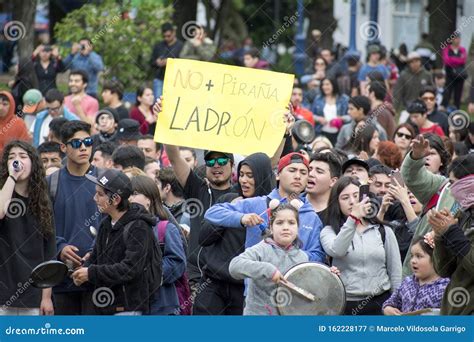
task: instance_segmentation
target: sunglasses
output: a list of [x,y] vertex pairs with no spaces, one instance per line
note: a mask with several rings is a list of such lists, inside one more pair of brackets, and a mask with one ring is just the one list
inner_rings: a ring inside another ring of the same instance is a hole
[[431,97],[427,96],[429,97],[422,97],[422,100],[427,101],[435,101],[435,97]]
[[79,149],[83,143],[85,147],[89,147],[93,145],[93,139],[90,137],[87,138],[82,139],[73,139],[67,142],[66,145],[71,145],[71,147],[75,149]]
[[205,161],[207,167],[213,167],[216,163],[216,161],[219,166],[225,166],[229,162],[229,158],[225,157],[221,157],[217,158],[211,159]]
[[412,138],[413,137],[409,134],[406,134],[398,132],[397,131],[396,136],[399,138],[405,137],[406,139],[411,140]]

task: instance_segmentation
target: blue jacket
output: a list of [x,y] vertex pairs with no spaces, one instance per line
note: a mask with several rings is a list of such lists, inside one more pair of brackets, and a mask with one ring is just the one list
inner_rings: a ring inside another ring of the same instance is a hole
[[[348,109],[348,105],[349,97],[343,94],[336,97],[336,102],[337,116],[343,118],[344,122],[350,121],[350,118],[347,113]],[[312,105],[311,110],[315,115],[319,116],[324,117],[325,97],[322,95],[318,95],[315,99]],[[316,126],[316,132],[320,134],[322,126],[318,123]]]
[[[38,148],[39,144],[41,131],[44,121],[48,115],[48,110],[46,110],[39,112],[36,116],[35,123],[34,121],[33,136],[33,146]],[[80,120],[76,115],[72,113],[64,106],[63,107],[63,116],[66,120],[70,121],[75,120]]]
[[[180,304],[175,285],[175,283],[184,273],[186,269],[186,257],[180,233],[175,225],[171,223],[167,223],[164,241],[163,266],[163,284],[155,295],[151,308],[151,315],[164,315],[177,314],[176,312],[179,308]],[[154,229],[155,234],[158,238],[157,233],[158,229],[156,225]]]
[[[241,219],[244,214],[253,213],[260,214],[267,210],[267,198],[281,200],[278,189],[274,189],[268,196],[263,196],[245,199],[234,203],[222,203],[216,204],[207,210],[205,214],[205,219],[218,226],[233,228],[242,228]],[[298,236],[303,244],[302,248],[308,255],[310,261],[325,262],[325,255],[320,243],[320,232],[322,228],[322,224],[318,216],[309,202],[303,196],[299,198],[305,203],[299,210],[299,231]],[[246,238],[245,247],[247,248],[255,245],[262,240],[262,234],[261,229],[257,226],[246,228]],[[262,216],[268,223],[268,217],[266,213]]]
[[104,70],[104,64],[101,56],[95,52],[91,52],[89,55],[85,56],[80,53],[76,53],[75,55],[70,54],[65,58],[63,62],[66,69],[77,70],[83,70],[87,73],[88,77],[88,83],[86,91],[89,94],[97,94],[98,84],[98,73]]

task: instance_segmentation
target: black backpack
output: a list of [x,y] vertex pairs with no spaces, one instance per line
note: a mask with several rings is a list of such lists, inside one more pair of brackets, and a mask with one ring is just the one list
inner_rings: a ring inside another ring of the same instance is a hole
[[[161,250],[160,245],[153,231],[151,231],[152,239],[152,244],[148,261],[144,269],[148,285],[149,291],[149,305],[152,302],[154,295],[159,289],[162,285],[163,281],[162,254]],[[123,230],[123,240],[125,244],[128,238],[128,234],[131,227],[136,221],[132,221],[125,226]],[[151,226],[150,229],[154,229]]]

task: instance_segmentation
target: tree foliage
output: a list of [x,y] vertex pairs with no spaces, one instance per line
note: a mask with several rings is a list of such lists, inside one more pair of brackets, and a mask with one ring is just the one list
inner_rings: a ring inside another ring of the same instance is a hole
[[94,43],[94,50],[101,55],[106,66],[105,77],[110,78],[115,77],[122,81],[127,89],[133,89],[144,82],[153,78],[150,72],[149,62],[153,46],[161,37],[161,24],[171,20],[172,6],[164,6],[160,1],[141,1],[132,6],[129,1],[125,1],[119,6],[114,0],[106,0],[99,4],[87,4],[76,10],[71,12],[60,22],[55,25],[55,36],[61,46],[61,51],[63,56],[67,55],[73,42],[77,42],[84,37],[88,37]]

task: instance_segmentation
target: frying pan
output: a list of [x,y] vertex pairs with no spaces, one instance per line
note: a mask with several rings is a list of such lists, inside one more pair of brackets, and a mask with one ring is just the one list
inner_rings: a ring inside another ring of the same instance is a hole
[[32,271],[30,276],[33,286],[37,288],[49,288],[58,285],[64,281],[64,280],[72,271],[66,264],[60,261],[54,260],[50,260],[42,263],[36,266]]

